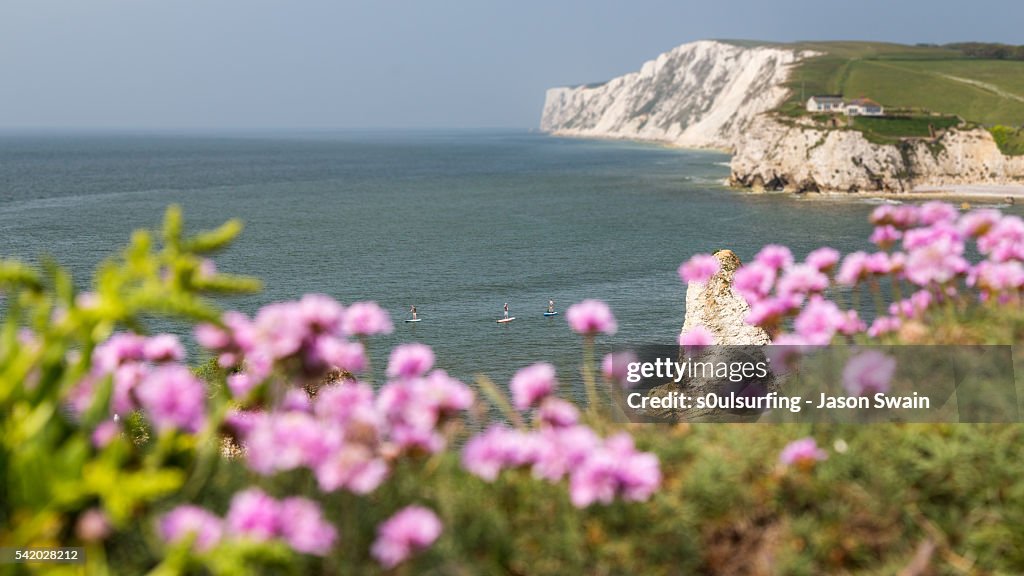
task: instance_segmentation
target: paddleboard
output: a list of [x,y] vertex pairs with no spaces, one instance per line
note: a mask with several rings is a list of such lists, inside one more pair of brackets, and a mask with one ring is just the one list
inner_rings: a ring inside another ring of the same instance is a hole
[[418,319],[407,319],[404,321],[408,323],[415,322],[419,322],[423,319],[416,318]]
[[559,312],[555,311],[557,312],[543,312],[544,316],[554,316],[559,314]]
[[515,320],[515,317],[508,317],[510,318],[499,319],[495,322],[500,323],[506,323]]

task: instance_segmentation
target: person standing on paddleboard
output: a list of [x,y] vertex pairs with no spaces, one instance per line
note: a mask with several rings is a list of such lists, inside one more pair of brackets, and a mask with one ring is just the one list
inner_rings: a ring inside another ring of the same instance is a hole
[[509,315],[509,308],[507,302],[504,305],[504,318],[507,319],[508,319]]
[[412,315],[412,320],[417,320],[417,309],[415,305],[412,305],[410,311]]
[[554,302],[553,300],[549,300],[548,308],[548,312],[551,313],[555,312],[554,311]]

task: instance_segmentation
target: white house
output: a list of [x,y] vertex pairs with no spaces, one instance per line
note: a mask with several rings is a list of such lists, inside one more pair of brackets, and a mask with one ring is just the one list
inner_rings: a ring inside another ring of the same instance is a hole
[[814,113],[842,113],[848,116],[884,116],[884,108],[878,103],[866,98],[860,98],[847,101],[839,95],[817,95],[809,98],[807,102],[807,111]]
[[878,103],[866,98],[860,98],[849,101],[845,103],[844,113],[848,116],[882,116],[884,112],[883,107]]
[[809,98],[807,102],[807,112],[838,112],[843,111],[844,103],[841,95],[817,95]]

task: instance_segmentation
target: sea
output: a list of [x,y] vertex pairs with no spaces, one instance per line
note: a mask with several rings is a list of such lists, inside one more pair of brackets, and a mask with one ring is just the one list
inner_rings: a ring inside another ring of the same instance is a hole
[[[598,339],[600,350],[675,342],[685,315],[685,288],[676,270],[690,255],[728,247],[746,262],[766,243],[785,244],[800,256],[824,244],[846,251],[870,248],[868,214],[881,200],[858,196],[818,199],[732,190],[723,184],[729,173],[727,154],[624,142],[569,139],[516,130],[388,131],[200,133],[0,133],[0,257],[36,262],[48,254],[70,269],[80,290],[88,289],[97,264],[122,248],[135,228],[157,228],[168,204],[182,205],[189,231],[212,228],[232,217],[242,218],[246,228],[234,245],[215,258],[220,271],[259,276],[266,287],[259,294],[218,299],[219,306],[251,314],[267,303],[323,292],[345,303],[374,299],[390,312],[396,327],[392,334],[372,340],[370,352],[377,372],[383,370],[390,348],[401,342],[423,342],[435,348],[437,366],[470,383],[480,373],[504,385],[516,370],[539,360],[553,363],[570,394],[578,394],[582,340],[569,329],[564,312],[572,304],[588,298],[606,300],[618,321],[618,333]],[[158,322],[152,329],[173,331],[190,340],[186,327]],[[411,304],[417,306],[421,323],[405,323]],[[506,302],[515,321],[498,325]],[[544,317],[550,299],[561,315]]]

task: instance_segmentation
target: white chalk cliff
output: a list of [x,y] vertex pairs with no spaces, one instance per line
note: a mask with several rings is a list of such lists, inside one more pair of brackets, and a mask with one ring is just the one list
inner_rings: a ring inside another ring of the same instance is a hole
[[626,139],[664,143],[684,147],[724,149],[733,153],[731,183],[738,186],[796,191],[908,191],[917,186],[938,186],[956,184],[1013,184],[1024,180],[1024,157],[1003,156],[986,130],[951,130],[934,141],[909,141],[896,145],[873,144],[853,130],[824,130],[777,118],[771,111],[787,98],[785,83],[793,64],[816,53],[776,47],[746,47],[715,41],[699,41],[680,46],[643,65],[640,70],[597,85],[548,89],[540,126],[543,131],[562,136]]

